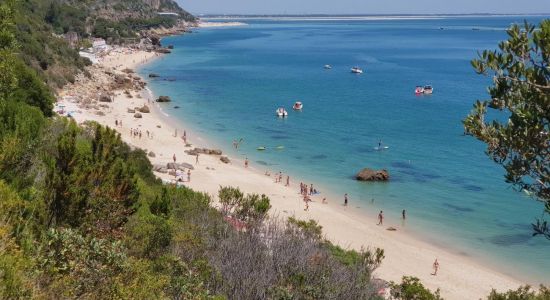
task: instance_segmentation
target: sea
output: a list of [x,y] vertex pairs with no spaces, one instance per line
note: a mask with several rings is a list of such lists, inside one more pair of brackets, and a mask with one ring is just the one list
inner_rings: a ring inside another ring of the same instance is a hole
[[[163,112],[186,125],[186,129],[206,137],[234,157],[247,158],[256,169],[293,174],[291,179],[312,183],[333,202],[342,202],[344,193],[349,193],[350,204],[372,218],[382,209],[388,222],[400,220],[403,208],[407,213],[406,230],[411,234],[529,283],[550,283],[550,241],[533,234],[531,223],[542,216],[543,206],[528,195],[515,189],[505,182],[503,169],[484,154],[485,145],[464,133],[462,121],[470,111],[474,102],[488,98],[487,89],[493,79],[475,73],[470,63],[484,49],[497,49],[498,43],[507,38],[506,29],[512,24],[527,21],[538,25],[545,16],[476,16],[382,17],[347,18],[249,18],[241,20],[246,26],[194,29],[192,33],[163,38],[162,44],[175,46],[172,53],[141,67],[139,71],[145,78],[151,71],[161,76],[149,79],[149,86],[155,95],[169,95],[173,101],[162,106]],[[355,181],[354,175],[364,167],[389,170],[390,182],[368,183]],[[414,95],[416,85],[433,85],[433,95]],[[289,113],[287,118],[277,118],[274,111],[283,106]],[[303,111],[294,111],[291,106],[297,101],[303,102]],[[349,69],[355,66],[361,67],[363,74],[352,74]],[[234,140],[242,141],[238,151],[231,146]],[[380,142],[387,149],[375,150]],[[494,113],[495,118],[506,118]]]

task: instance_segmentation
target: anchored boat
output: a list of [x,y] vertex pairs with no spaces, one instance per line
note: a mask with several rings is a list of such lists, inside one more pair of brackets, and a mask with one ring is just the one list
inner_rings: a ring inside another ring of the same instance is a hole
[[363,72],[363,70],[356,66],[356,67],[351,68],[351,72],[357,74],[362,74]]
[[287,117],[288,116],[288,112],[283,108],[278,108],[276,111],[276,115],[281,118]]

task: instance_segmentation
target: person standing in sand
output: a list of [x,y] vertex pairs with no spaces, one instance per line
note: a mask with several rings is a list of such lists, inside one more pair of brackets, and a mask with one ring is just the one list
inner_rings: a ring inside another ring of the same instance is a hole
[[383,225],[383,221],[384,217],[383,215],[383,211],[380,211],[379,215],[378,213],[378,219],[379,221],[377,225]]
[[177,155],[173,154],[173,160],[175,164],[176,162],[176,156]]
[[433,264],[433,266],[434,272],[430,275],[436,276],[439,268],[439,263],[437,259],[438,258],[436,258]]
[[245,158],[245,168],[248,168],[249,163],[248,158]]
[[196,156],[196,164],[199,164],[199,153],[197,153]]
[[190,182],[191,177],[191,173],[189,168],[187,174],[187,181]]
[[406,211],[404,208],[402,211],[402,219],[405,220],[406,218]]
[[348,204],[348,195],[349,194],[345,193],[344,198],[344,206],[347,206]]
[[286,185],[284,186],[289,186],[289,177],[287,174],[286,181]]

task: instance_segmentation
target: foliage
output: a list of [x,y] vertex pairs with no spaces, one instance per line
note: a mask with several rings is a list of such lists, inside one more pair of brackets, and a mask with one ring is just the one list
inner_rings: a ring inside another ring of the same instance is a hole
[[253,224],[262,221],[271,207],[269,198],[264,195],[250,194],[244,195],[238,188],[228,187],[220,187],[218,194],[218,196],[222,205],[222,212],[226,215],[230,215],[239,220]]
[[402,300],[441,300],[439,289],[432,293],[430,290],[424,287],[418,278],[414,277],[404,276],[401,283],[398,284],[390,281],[391,296],[395,299]]
[[534,290],[529,286],[523,286],[515,290],[510,290],[504,293],[499,293],[493,289],[491,293],[487,298],[489,300],[545,300],[550,299],[550,289],[547,287],[541,285],[538,292]]
[[[550,151],[550,70],[549,66],[550,50],[550,20],[543,20],[538,30],[526,22],[523,26],[513,25],[507,31],[509,39],[498,44],[500,51],[484,51],[477,60],[472,60],[472,64],[478,74],[492,75],[494,84],[488,89],[491,100],[475,102],[473,111],[464,121],[465,132],[488,144],[486,153],[497,163],[503,166],[506,171],[505,181],[544,203],[546,212],[550,214]],[[546,222],[540,221],[534,225],[535,233],[544,235],[550,240],[550,231]],[[489,108],[497,114],[497,118],[489,120]]]
[[0,4],[0,99],[4,98],[5,99],[17,85],[17,78],[14,74],[14,68],[15,56],[13,52],[17,47],[14,30],[14,14],[13,1],[6,1]]

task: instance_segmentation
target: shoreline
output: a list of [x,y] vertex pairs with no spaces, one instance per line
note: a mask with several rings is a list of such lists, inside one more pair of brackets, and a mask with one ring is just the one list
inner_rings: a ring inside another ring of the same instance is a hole
[[[399,281],[403,275],[411,275],[420,278],[425,286],[433,290],[440,288],[443,296],[448,299],[465,299],[486,297],[492,288],[502,291],[517,288],[522,282],[495,271],[469,258],[444,248],[412,236],[396,224],[390,224],[400,229],[396,232],[389,232],[385,227],[376,226],[375,217],[359,211],[352,205],[345,209],[336,209],[342,206],[333,200],[327,205],[321,203],[320,196],[314,196],[308,212],[304,211],[304,205],[299,194],[295,178],[291,177],[291,187],[285,187],[281,184],[274,184],[274,178],[265,176],[257,166],[253,165],[245,170],[242,159],[231,156],[232,164],[225,165],[215,156],[201,155],[199,165],[195,165],[194,157],[183,153],[186,149],[180,137],[182,130],[174,137],[175,128],[185,127],[185,122],[164,114],[160,104],[131,93],[133,98],[127,97],[122,90],[115,90],[114,101],[106,104],[110,107],[101,115],[91,109],[81,111],[73,116],[78,123],[88,120],[93,120],[119,131],[123,140],[133,146],[155,152],[155,157],[149,157],[153,164],[165,164],[172,161],[172,154],[177,154],[177,162],[185,162],[194,165],[191,182],[184,182],[190,189],[209,193],[215,202],[219,186],[229,185],[241,188],[243,192],[265,194],[270,197],[272,206],[271,215],[282,217],[295,216],[300,219],[316,219],[323,228],[323,232],[327,238],[337,244],[354,249],[364,247],[379,247],[385,250],[385,258],[380,268],[375,271],[375,276],[390,281]],[[127,68],[137,68],[162,56],[141,51],[126,53],[122,52],[114,52],[96,66],[98,76],[107,69],[117,66],[118,71]],[[196,142],[198,147],[216,145],[207,138],[203,138],[200,133],[187,130],[190,142]],[[126,112],[127,108],[139,106],[147,104],[152,108],[150,113],[142,113],[143,117],[139,119]],[[441,263],[439,276],[431,276],[431,264],[436,257]],[[63,89],[69,91],[79,85],[92,84],[93,79],[84,78]],[[129,135],[131,127],[139,129],[145,135],[140,139]],[[172,180],[173,175],[154,173],[165,181]],[[65,103],[68,111],[78,109],[77,103]],[[115,127],[115,120],[123,120],[123,126]],[[155,134],[153,138],[146,138],[145,130]],[[327,191],[322,191],[332,199],[339,199]],[[283,178],[284,183],[287,174]]]

